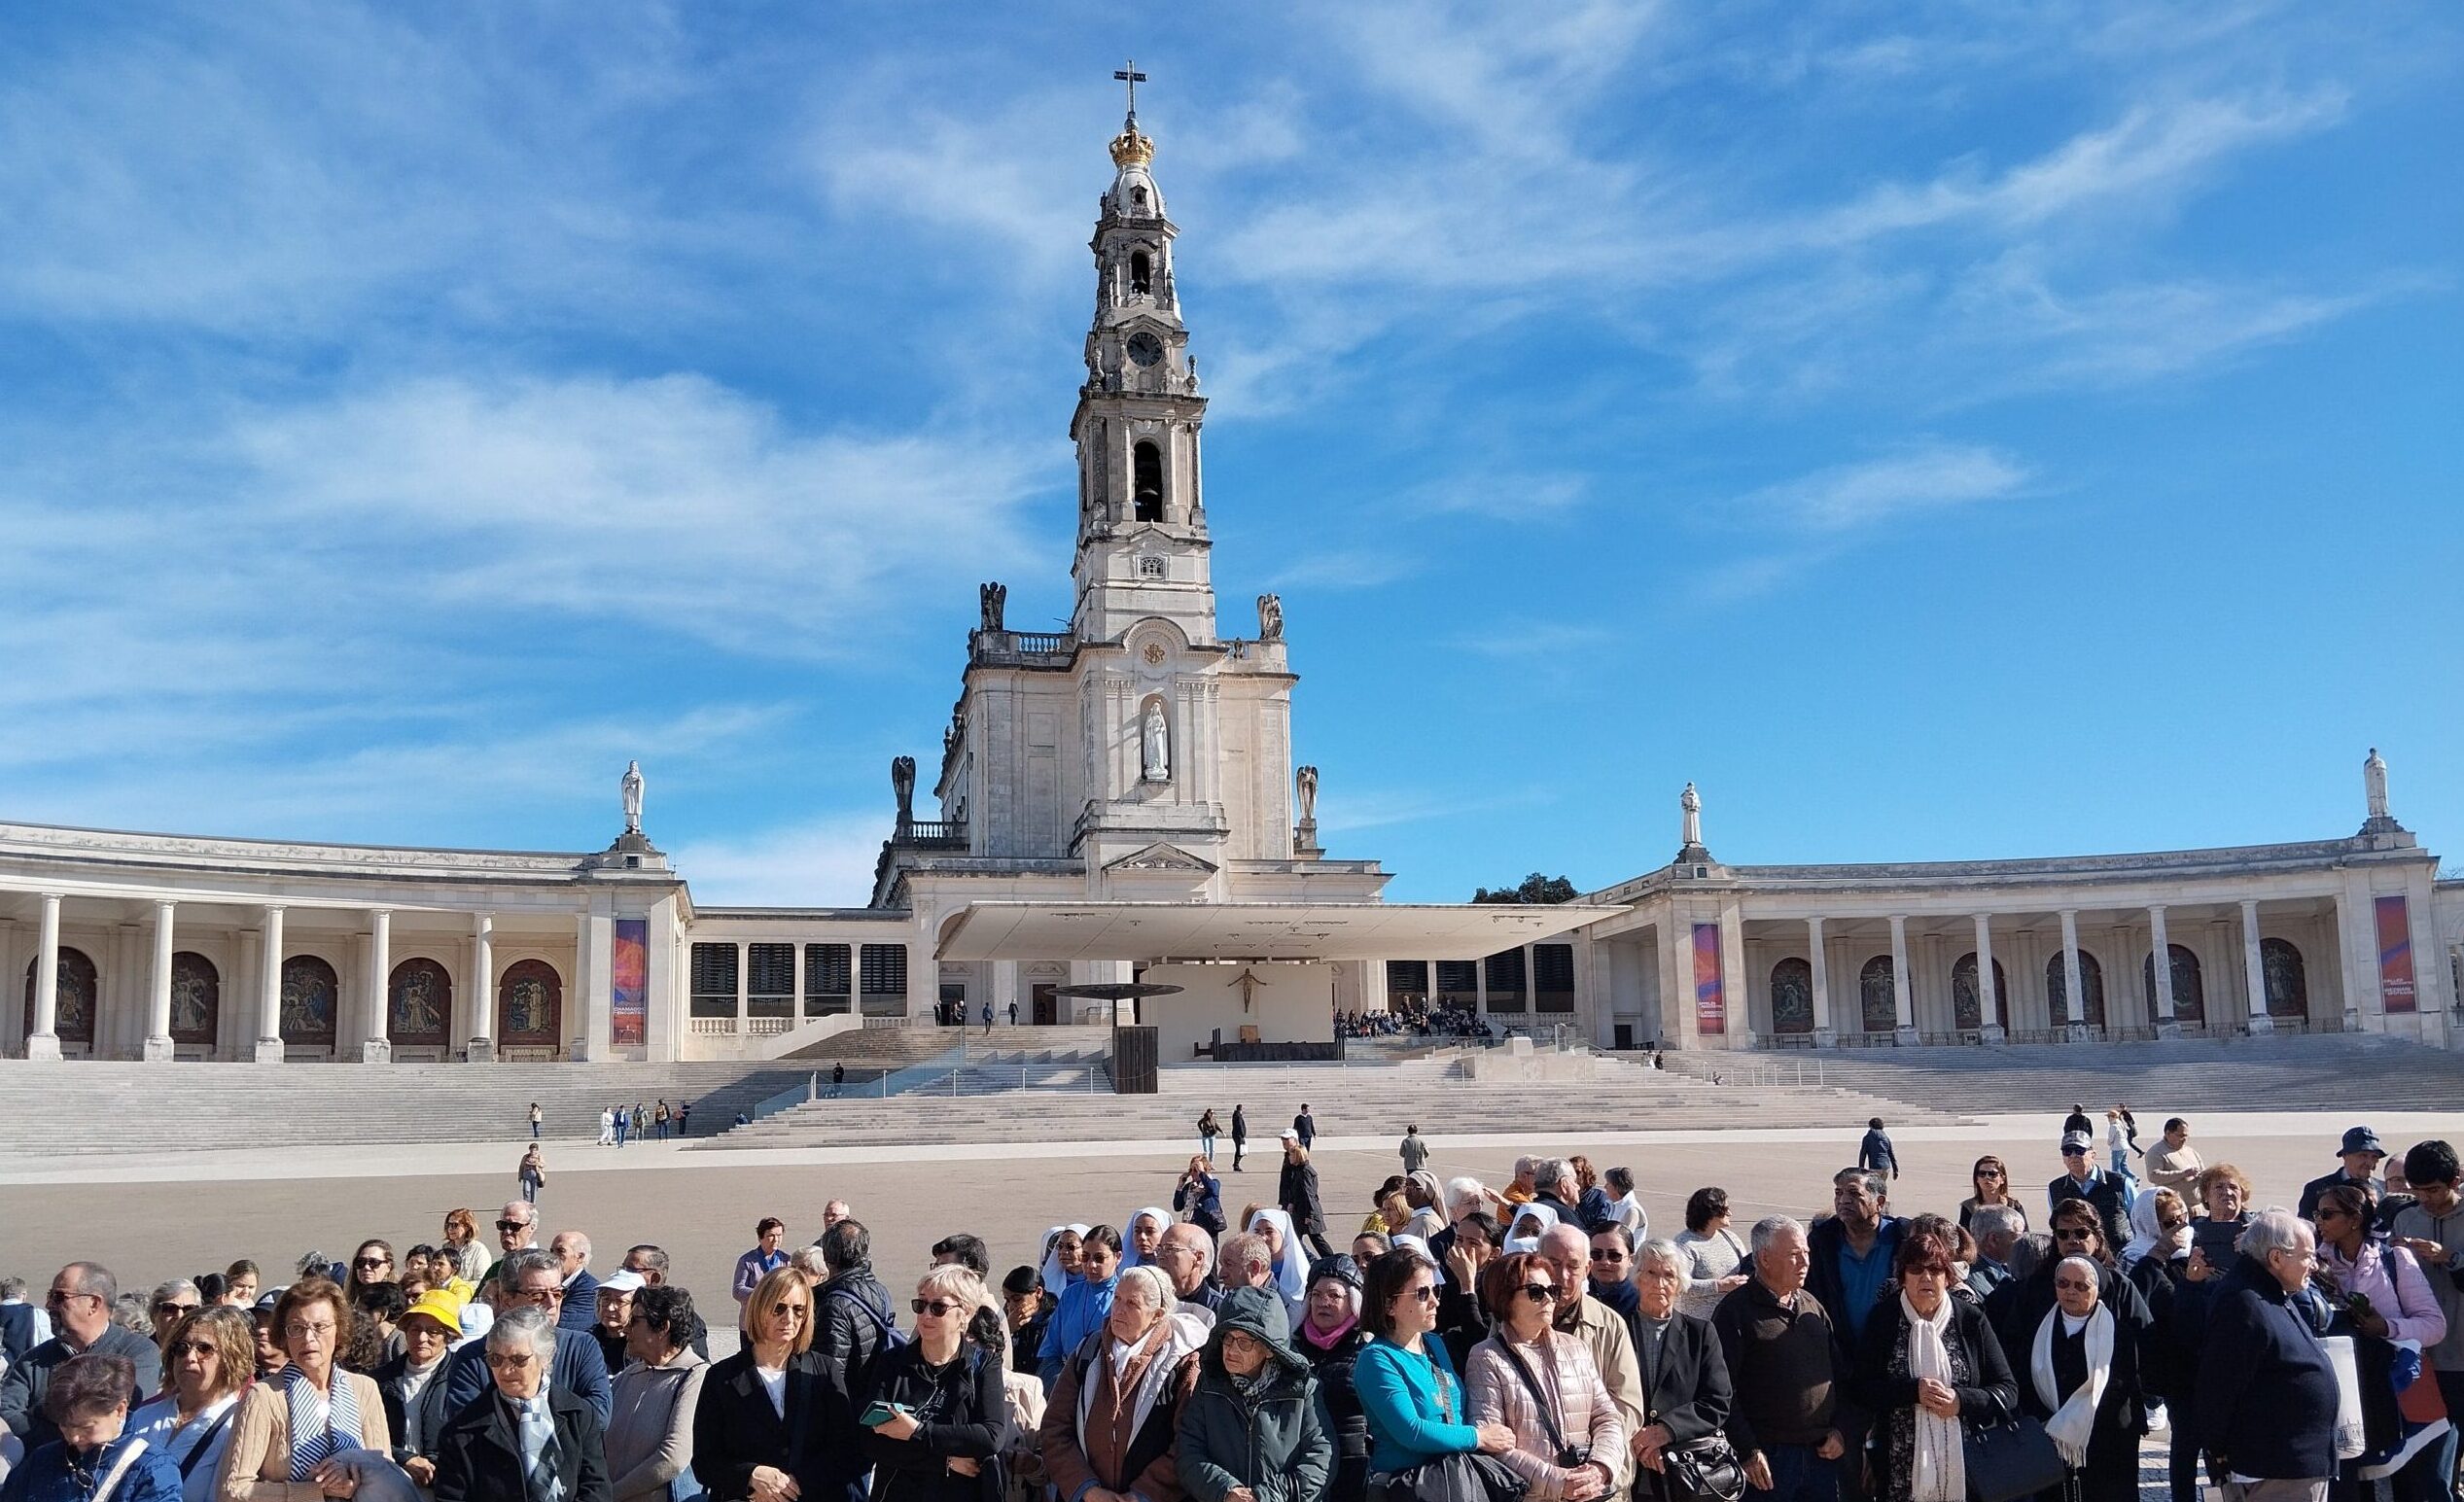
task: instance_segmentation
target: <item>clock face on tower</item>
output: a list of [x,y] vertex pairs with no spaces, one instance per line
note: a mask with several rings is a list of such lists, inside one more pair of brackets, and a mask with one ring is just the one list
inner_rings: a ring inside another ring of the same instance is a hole
[[1131,361],[1143,367],[1152,367],[1162,359],[1165,352],[1162,342],[1151,332],[1142,331],[1132,335],[1126,345],[1126,352]]

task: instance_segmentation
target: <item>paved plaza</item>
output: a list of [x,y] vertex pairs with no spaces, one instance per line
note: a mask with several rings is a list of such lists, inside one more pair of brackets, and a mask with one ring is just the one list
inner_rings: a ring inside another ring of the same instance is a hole
[[[542,1227],[588,1234],[603,1272],[635,1240],[656,1240],[670,1249],[679,1282],[718,1302],[759,1216],[786,1218],[792,1245],[814,1240],[826,1199],[846,1198],[872,1233],[877,1266],[898,1293],[903,1276],[927,1265],[931,1241],[958,1230],[985,1237],[999,1272],[1033,1259],[1044,1229],[1060,1220],[1119,1224],[1143,1205],[1163,1205],[1194,1143],[1022,1141],[981,1146],[720,1151],[651,1142],[618,1149],[551,1140]],[[511,1195],[517,1142],[426,1148],[279,1146],[257,1152],[17,1161],[0,1167],[0,1269],[40,1280],[71,1257],[99,1257],[132,1287],[251,1257],[274,1283],[304,1250],[341,1259],[369,1236],[405,1245],[437,1238],[444,1211],[461,1205],[490,1212]],[[1777,1210],[1804,1216],[1828,1206],[1828,1176],[1853,1160],[1862,1121],[1844,1121],[1838,1131],[1770,1130],[1449,1137],[1436,1111],[1423,1124],[1441,1175],[1467,1173],[1501,1186],[1520,1152],[1588,1153],[1596,1165],[1633,1167],[1658,1235],[1681,1230],[1684,1197],[1706,1183],[1728,1189],[1739,1228]],[[2361,1111],[2346,1115],[2254,1114],[2194,1117],[2194,1142],[2208,1162],[2234,1161],[2255,1179],[2261,1204],[2292,1204],[2303,1181],[2335,1168],[2335,1142],[2345,1126],[2368,1120],[2397,1150],[2426,1136],[2464,1137],[2464,1115]],[[1985,1151],[2003,1156],[2041,1224],[2042,1184],[2059,1172],[2057,1116],[1992,1117],[1974,1127],[1906,1128],[1893,1134],[1906,1173],[1893,1195],[1894,1209],[1949,1211],[1966,1195],[1968,1165]],[[1398,1167],[1392,1140],[1342,1136],[1338,1105],[1320,1112],[1319,1164],[1332,1240],[1345,1241],[1368,1211],[1372,1189]],[[1233,1175],[1227,1145],[1220,1158],[1226,1214],[1275,1196],[1274,1123],[1259,1123],[1267,1146]],[[2164,1111],[2141,1112],[2150,1137]]]

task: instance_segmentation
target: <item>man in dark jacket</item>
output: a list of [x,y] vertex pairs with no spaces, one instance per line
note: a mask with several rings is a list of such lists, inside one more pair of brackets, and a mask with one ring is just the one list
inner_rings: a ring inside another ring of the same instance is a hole
[[1814,1224],[1808,1236],[1811,1266],[1806,1284],[1833,1319],[1847,1347],[1854,1350],[1870,1314],[1883,1296],[1906,1222],[1887,1213],[1887,1181],[1881,1173],[1851,1169],[1834,1176],[1833,1215]]
[[1712,1319],[1734,1392],[1726,1428],[1746,1471],[1753,1502],[1827,1502],[1837,1495],[1839,1463],[1847,1449],[1839,1424],[1850,1370],[1828,1313],[1805,1285],[1811,1259],[1805,1228],[1789,1217],[1774,1216],[1757,1223],[1751,1231],[1752,1275],[1716,1306]]
[[112,1323],[112,1305],[118,1294],[117,1280],[107,1268],[92,1262],[74,1262],[63,1267],[53,1280],[45,1305],[56,1334],[12,1363],[0,1384],[0,1425],[22,1439],[26,1454],[61,1436],[43,1407],[53,1372],[73,1357],[89,1350],[127,1358],[135,1368],[136,1391],[140,1396],[157,1392],[161,1384],[159,1352],[149,1339]]
[[1242,1171],[1242,1157],[1249,1134],[1243,1106],[1237,1102],[1232,1113],[1230,1134],[1235,1157],[1233,1171]]
[[471,1343],[499,1358],[489,1366],[493,1383],[484,1398],[462,1407],[447,1424],[438,1447],[435,1502],[491,1502],[550,1494],[546,1478],[554,1476],[553,1494],[563,1502],[613,1502],[614,1495],[605,1460],[605,1428],[594,1407],[574,1394],[555,1387],[546,1375],[563,1343],[547,1311],[527,1306],[498,1319],[483,1342]]
[[0,1359],[13,1364],[53,1335],[46,1311],[25,1299],[25,1283],[21,1277],[0,1277]]
[[1293,1123],[1293,1130],[1304,1149],[1312,1147],[1316,1134],[1315,1123],[1308,1104],[1302,1101]]
[[2106,1245],[2116,1254],[2131,1240],[2127,1193],[2122,1180],[2093,1163],[2094,1139],[2090,1133],[2065,1133],[2060,1149],[2066,1171],[2048,1185],[2049,1211],[2069,1200],[2086,1200],[2097,1210]]
[[[601,1416],[602,1427],[612,1408],[612,1392],[607,1368],[596,1338],[589,1330],[560,1329],[548,1378],[549,1386],[584,1401]],[[560,1318],[564,1277],[554,1256],[534,1246],[510,1254],[502,1269],[503,1297],[499,1316],[520,1308],[539,1308],[553,1322]],[[444,1375],[449,1406],[457,1414],[483,1393],[488,1381],[484,1342],[471,1341],[452,1353]]]
[[2379,1200],[2382,1186],[2376,1180],[2379,1166],[2388,1156],[2374,1130],[2367,1125],[2354,1127],[2344,1132],[2340,1149],[2341,1170],[2306,1183],[2300,1197],[2297,1212],[2305,1220],[2314,1220],[2320,1198],[2328,1189],[2346,1184],[2361,1189],[2375,1205]]
[[2335,1466],[2335,1425],[2340,1390],[2329,1358],[2291,1296],[2306,1286],[2315,1246],[2310,1226],[2281,1209],[2257,1215],[2243,1239],[2241,1259],[2227,1276],[2208,1312],[2196,1389],[2198,1432],[2226,1474],[2253,1478],[2259,1484],[2244,1489],[2244,1502],[2321,1502]]
[[813,1352],[819,1359],[821,1390],[814,1434],[834,1472],[828,1497],[802,1497],[801,1502],[855,1502],[862,1498],[865,1463],[860,1449],[868,1433],[856,1420],[871,1393],[875,1363],[886,1346],[898,1340],[891,1296],[869,1265],[869,1232],[861,1222],[849,1217],[827,1227],[818,1243],[830,1275],[816,1291]]
[[1180,1412],[1177,1456],[1179,1485],[1197,1502],[1224,1502],[1237,1489],[1245,1489],[1257,1502],[1322,1497],[1332,1471],[1332,1446],[1320,1418],[1316,1380],[1309,1362],[1291,1348],[1286,1311],[1280,1296],[1268,1289],[1245,1288],[1229,1294],[1218,1310],[1213,1332],[1201,1355],[1197,1385]]
[[1887,1177],[1896,1178],[1898,1171],[1895,1151],[1881,1117],[1869,1118],[1868,1128],[1861,1140],[1857,1163],[1858,1168],[1883,1173]]

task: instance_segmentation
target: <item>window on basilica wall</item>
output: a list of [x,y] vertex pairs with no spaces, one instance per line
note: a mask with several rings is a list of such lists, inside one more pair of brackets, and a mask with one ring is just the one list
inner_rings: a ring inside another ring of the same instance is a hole
[[1778,961],[1770,977],[1773,1030],[1776,1033],[1794,1034],[1811,1033],[1814,1026],[1812,968],[1809,960],[1791,957]]
[[736,1015],[736,994],[738,971],[738,947],[733,943],[705,942],[692,944],[690,959],[690,1014],[695,1017],[732,1017]]
[[757,1017],[788,1017],[793,1015],[794,1002],[793,978],[794,946],[791,943],[756,943],[748,945],[748,1015]]
[[1131,293],[1135,296],[1144,296],[1151,294],[1151,262],[1148,254],[1143,250],[1132,254],[1129,264]]
[[810,1017],[846,1013],[853,1004],[853,951],[850,945],[843,943],[811,943],[806,945],[805,1015]]
[[1133,454],[1133,487],[1134,518],[1139,521],[1161,522],[1164,518],[1162,465],[1159,448],[1152,441],[1141,441],[1135,447]]
[[1476,1002],[1479,983],[1478,962],[1469,961],[1435,961],[1433,980],[1435,991],[1434,999],[1440,1004],[1451,1004],[1463,1009],[1471,1009]]
[[1575,973],[1573,947],[1569,944],[1535,944],[1532,949],[1533,989],[1535,1011],[1569,1013],[1574,1009]]
[[906,947],[901,944],[864,944],[860,951],[860,976],[863,1009],[869,1014],[897,1014],[904,1011],[908,986]]
[[2308,1003],[2305,961],[2300,950],[2288,940],[2270,937],[2261,940],[2262,969],[2266,993],[2266,1009],[2269,1017],[2299,1018],[2307,1016]]
[[[2084,997],[2083,1020],[2088,1027],[2102,1028],[2106,1022],[2106,999],[2101,965],[2094,954],[2083,948],[2077,951]],[[2066,1026],[2069,1020],[2065,970],[2062,951],[2058,948],[2049,957],[2047,966],[2047,986],[2050,1021],[2057,1028]]]
[[[2178,944],[2169,944],[2168,949],[2175,1020],[2196,1023],[2204,1021],[2203,984],[2199,961],[2193,950]],[[2142,963],[2142,996],[2147,1014],[2151,1019],[2158,1015],[2154,959],[2152,953]]]

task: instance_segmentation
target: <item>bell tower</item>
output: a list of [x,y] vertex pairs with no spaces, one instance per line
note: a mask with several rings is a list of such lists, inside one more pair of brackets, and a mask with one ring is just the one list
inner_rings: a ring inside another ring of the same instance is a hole
[[1135,110],[1135,84],[1144,78],[1132,68],[1115,75],[1130,85],[1130,107],[1121,132],[1109,144],[1116,178],[1103,196],[1092,248],[1097,273],[1093,322],[1083,349],[1087,374],[1071,423],[1080,480],[1072,627],[1081,642],[1116,642],[1141,618],[1170,619],[1193,645],[1214,645],[1217,636],[1198,455],[1204,405],[1177,294],[1172,225],[1151,170],[1155,144],[1141,131]]

